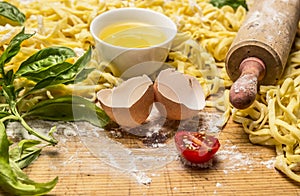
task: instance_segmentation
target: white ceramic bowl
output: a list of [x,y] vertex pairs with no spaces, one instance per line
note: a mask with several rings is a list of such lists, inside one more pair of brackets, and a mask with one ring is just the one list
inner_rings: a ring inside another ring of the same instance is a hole
[[[96,48],[101,58],[114,64],[123,78],[128,78],[145,74],[150,75],[160,68],[167,57],[173,40],[177,32],[177,27],[171,19],[160,13],[148,9],[138,8],[121,8],[117,9],[114,9],[103,13],[97,16],[92,22],[90,28],[91,33],[95,41]],[[106,27],[112,24],[122,22],[132,22],[145,23],[161,30],[166,37],[165,41],[153,46],[142,48],[129,48],[112,45],[100,39],[99,36],[100,32]]]

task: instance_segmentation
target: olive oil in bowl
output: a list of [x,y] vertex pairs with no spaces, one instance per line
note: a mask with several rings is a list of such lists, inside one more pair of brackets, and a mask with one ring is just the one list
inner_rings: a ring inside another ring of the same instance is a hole
[[152,25],[147,24],[138,22],[127,22],[125,23],[116,23],[108,26],[103,29],[99,34],[99,38],[105,42],[115,46],[123,47],[128,48],[145,48],[160,44],[164,42],[167,38],[163,31],[156,27]]
[[96,56],[99,63],[103,62],[108,63],[113,66],[117,75],[122,78],[126,79],[137,76],[145,75],[151,75],[160,69],[167,58],[174,39],[177,33],[177,26],[170,18],[158,12],[144,8],[133,8],[121,8],[109,10],[99,15],[91,22],[90,31],[95,41]]

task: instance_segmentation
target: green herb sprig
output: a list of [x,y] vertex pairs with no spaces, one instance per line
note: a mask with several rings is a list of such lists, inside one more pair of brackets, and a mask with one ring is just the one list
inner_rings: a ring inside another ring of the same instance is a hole
[[[32,107],[25,111],[19,111],[18,106],[21,102],[29,96],[34,96],[35,93],[56,85],[66,85],[84,80],[93,69],[86,69],[85,66],[90,61],[92,51],[90,47],[74,64],[68,62],[67,59],[77,56],[72,49],[64,47],[51,47],[43,49],[34,54],[22,63],[16,73],[12,70],[7,71],[3,68],[19,53],[22,42],[34,36],[34,34],[26,34],[24,27],[10,42],[8,46],[0,56],[0,93],[4,98],[5,102],[0,104],[0,188],[13,195],[43,195],[53,189],[58,181],[57,177],[46,183],[38,183],[29,179],[22,169],[28,166],[32,161],[36,160],[44,147],[51,145],[56,145],[59,141],[52,135],[56,130],[55,126],[49,130],[48,135],[41,134],[37,132],[27,124],[26,119],[32,117],[48,120],[55,120],[70,121],[81,120],[88,121],[96,126],[103,127],[107,125],[110,120],[103,110],[99,108],[94,104],[82,97],[69,95],[59,97],[45,100],[39,102]],[[8,140],[6,132],[6,124],[11,121],[19,121],[29,134],[36,136],[40,140],[21,140],[15,148],[10,148],[11,143]],[[35,84],[30,90],[21,95],[22,87],[16,89],[14,83],[21,78],[25,78]]]

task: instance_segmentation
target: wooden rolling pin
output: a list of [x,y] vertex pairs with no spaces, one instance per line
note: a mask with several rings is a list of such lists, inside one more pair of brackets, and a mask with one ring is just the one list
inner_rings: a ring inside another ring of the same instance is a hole
[[230,90],[229,98],[231,103],[235,108],[244,109],[250,106],[255,100],[258,88],[260,84],[268,85],[275,84],[280,78],[284,70],[297,30],[298,23],[300,18],[300,0],[256,0],[253,6],[249,11],[245,20],[238,32],[236,37],[229,50],[226,57],[226,69],[229,76],[234,82]]

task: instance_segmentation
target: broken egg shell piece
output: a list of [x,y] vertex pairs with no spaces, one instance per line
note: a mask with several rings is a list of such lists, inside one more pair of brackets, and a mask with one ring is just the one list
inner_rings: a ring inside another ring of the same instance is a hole
[[202,88],[200,84],[196,78],[182,73],[170,68],[162,71],[160,73],[156,79],[154,85],[155,98],[160,104],[156,106],[161,113],[169,119],[176,120],[182,120],[190,118],[197,115],[205,106],[205,96]]
[[97,93],[97,97],[99,101],[101,106],[108,116],[114,121],[121,126],[131,128],[141,125],[147,119],[150,114],[154,100],[153,82],[148,76],[144,75],[128,79],[122,83],[118,86],[112,89],[105,89],[101,90]]

